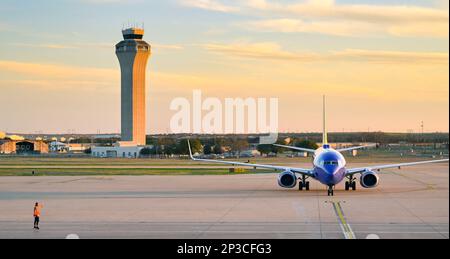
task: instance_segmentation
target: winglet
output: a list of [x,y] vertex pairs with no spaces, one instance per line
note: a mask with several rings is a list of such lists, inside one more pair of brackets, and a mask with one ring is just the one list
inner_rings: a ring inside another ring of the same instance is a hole
[[191,147],[189,138],[187,141],[188,145],[189,153],[191,159],[194,160],[195,160],[194,156],[193,156]]

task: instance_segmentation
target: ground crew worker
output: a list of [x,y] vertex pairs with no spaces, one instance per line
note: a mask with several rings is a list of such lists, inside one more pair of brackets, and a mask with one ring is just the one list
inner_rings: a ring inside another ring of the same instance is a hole
[[36,201],[34,208],[33,217],[34,215],[34,229],[39,229],[39,223],[41,214],[41,210],[43,206],[41,205],[37,202]]

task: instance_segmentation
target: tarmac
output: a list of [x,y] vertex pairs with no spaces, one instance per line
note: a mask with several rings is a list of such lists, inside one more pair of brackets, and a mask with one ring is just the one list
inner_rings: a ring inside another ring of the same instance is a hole
[[[143,238],[190,239],[271,239],[275,238],[298,239],[308,238],[321,239],[364,239],[368,238],[395,239],[402,238],[449,239],[449,165],[444,163],[386,171],[380,174],[381,180],[380,186],[374,189],[364,189],[359,186],[357,191],[344,191],[343,184],[337,186],[334,197],[327,197],[326,187],[311,179],[311,191],[278,188],[276,174],[203,176],[136,176],[80,177],[74,176],[38,177],[0,177],[0,239],[45,239],[63,239],[72,233],[82,239],[103,238],[123,238],[128,239]],[[40,230],[33,230],[33,206],[36,201],[43,203]]]

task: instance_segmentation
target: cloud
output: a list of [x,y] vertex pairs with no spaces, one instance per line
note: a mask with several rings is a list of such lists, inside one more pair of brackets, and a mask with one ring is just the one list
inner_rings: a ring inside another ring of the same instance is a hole
[[[210,49],[222,55],[255,59],[259,62],[245,62],[245,60],[217,60],[223,63],[214,67],[193,68],[185,74],[155,71],[150,69],[148,75],[148,108],[151,133],[166,131],[168,120],[173,114],[168,108],[172,98],[181,97],[191,98],[193,89],[202,89],[207,97],[280,97],[280,114],[292,114],[292,108],[301,103],[305,107],[315,107],[315,97],[320,103],[320,96],[325,92],[336,100],[346,100],[342,103],[364,104],[358,113],[360,120],[359,125],[384,125],[379,128],[387,129],[402,117],[410,115],[412,122],[417,114],[428,117],[430,127],[448,129],[448,120],[442,122],[442,118],[448,118],[448,66],[429,66],[429,54],[418,55],[414,52],[393,52],[362,50],[345,50],[320,54],[298,53],[287,50],[274,43],[240,43],[231,44],[240,48],[238,52],[224,44],[211,44]],[[0,115],[10,129],[23,129],[28,132],[43,129],[59,132],[69,128],[87,132],[96,132],[99,128],[110,132],[120,128],[120,72],[118,68],[106,69],[74,66],[65,64],[46,64],[0,60],[0,105]],[[303,131],[308,130],[303,123],[292,124],[291,116],[283,116],[280,123]],[[307,109],[299,109],[295,115],[305,121],[316,116]],[[419,59],[426,60],[413,66],[382,62],[398,60],[406,64]],[[336,105],[336,114],[347,111],[352,105]],[[11,103],[21,103],[20,107],[11,113]],[[350,121],[340,122],[347,127],[358,127]],[[361,65],[358,61],[371,59],[370,64]],[[317,61],[306,63],[300,62],[302,58]],[[280,55],[274,59],[283,62],[270,63],[274,55]],[[357,62],[335,63],[342,60],[356,60]],[[403,110],[395,116],[391,111]],[[437,55],[436,59],[441,60],[446,58]],[[410,127],[402,125],[398,127]]]
[[91,4],[123,4],[138,3],[142,2],[142,0],[80,0],[80,2]]
[[[47,64],[27,62],[21,62],[6,60],[0,60],[0,84],[6,86],[16,86],[38,88],[44,90],[52,90],[63,91],[70,89],[77,91],[83,90],[96,91],[119,91],[120,87],[120,69],[114,69],[74,66],[63,64]],[[152,71],[148,73],[150,80],[154,83],[173,87],[178,90],[185,88],[186,84],[193,85],[200,83],[205,84],[205,78],[191,75]],[[167,87],[162,89],[167,91]]]
[[95,92],[99,93],[110,92],[118,92],[113,90],[114,88],[112,87],[113,83],[108,81],[84,80],[53,79],[20,79],[16,80],[0,80],[0,85],[26,89],[38,89],[46,91],[56,91],[54,92],[68,91],[80,93],[83,92]]
[[408,37],[422,37],[424,36],[438,38],[448,38],[449,34],[449,23],[438,23],[424,22],[420,23],[418,22],[416,23],[412,23],[396,25],[389,26],[386,30],[388,34],[395,36]]
[[173,44],[159,44],[155,43],[157,44],[151,44],[152,48],[152,49],[171,50],[183,50],[185,46]]
[[[53,44],[49,43],[41,44],[16,43],[12,44],[12,46],[22,47],[41,48],[50,49],[69,50],[86,48],[107,49],[114,49],[115,43],[85,43],[63,44]],[[185,46],[174,44],[164,44],[152,43],[151,45],[153,50],[183,50]]]
[[10,29],[12,27],[8,25],[8,24],[0,22],[0,31],[6,31]]
[[56,49],[75,49],[79,48],[79,46],[71,45],[53,44],[36,44],[18,43],[10,44],[10,45],[20,47],[26,47],[37,48]]
[[389,35],[399,37],[425,37],[448,38],[449,22],[448,1],[438,1],[434,7],[426,7],[410,5],[356,4],[347,4],[337,3],[333,0],[316,0],[294,1],[287,3],[281,3],[273,1],[263,0],[233,1],[234,5],[206,0],[183,0],[184,5],[215,11],[221,10],[225,12],[237,12],[243,15],[261,17],[266,18],[241,23],[242,26],[252,30],[291,33],[315,33],[342,36],[368,36]]
[[393,63],[416,64],[448,64],[449,60],[449,53],[431,52],[412,52],[390,51],[369,50],[353,49],[346,49],[348,50],[332,52],[329,58],[340,60],[341,59],[351,61],[363,61],[381,63]]
[[449,25],[448,23],[418,23],[420,22],[402,24],[388,25],[368,23],[369,22],[347,21],[305,21],[297,19],[268,19],[270,20],[249,21],[237,25],[243,28],[257,31],[266,32],[301,33],[313,33],[338,36],[343,36],[360,37],[364,36],[368,37],[386,35],[402,37],[425,37],[444,38],[448,37]]
[[350,49],[339,51],[335,51],[323,54],[306,52],[306,53],[291,52],[283,50],[279,44],[268,42],[263,43],[244,43],[222,44],[207,44],[201,45],[204,49],[211,52],[229,57],[247,58],[254,59],[261,59],[277,61],[314,62],[360,62],[383,63],[423,64],[448,64],[449,57],[448,53],[422,52],[412,52],[390,51],[370,50]]
[[22,43],[13,43],[9,45],[20,47],[40,48],[51,49],[62,49],[60,50],[69,49],[67,50],[86,48],[84,47],[97,48],[106,48],[110,49],[115,47],[113,43],[81,43],[67,44],[47,43],[38,44]]
[[382,32],[382,30],[376,26],[368,23],[356,22],[335,22],[327,21],[307,22],[296,19],[271,19],[273,20],[250,21],[242,24],[242,27],[259,31],[261,31],[291,33],[316,33],[340,36],[371,35]]
[[240,10],[240,9],[234,6],[226,5],[221,3],[221,2],[214,0],[179,0],[180,4],[184,6],[201,9],[219,12],[229,13],[230,12],[236,12]]
[[381,23],[402,22],[448,22],[449,15],[448,10],[443,9],[421,7],[417,6],[397,5],[378,5],[356,4],[338,4],[333,0],[308,0],[301,3],[287,4],[283,4],[275,3],[264,0],[254,0],[248,2],[248,6],[253,8],[272,13],[292,14],[297,16],[317,18],[317,17],[326,18],[336,18],[340,19],[367,22]]
[[204,44],[202,47],[208,51],[229,56],[258,59],[279,60],[309,60],[318,58],[313,54],[302,54],[285,51],[283,51],[279,45],[275,43],[268,42],[264,43],[246,43],[224,44]]
[[53,81],[64,80],[72,82],[77,81],[79,82],[98,81],[108,82],[120,80],[120,72],[113,69],[108,69],[84,67],[70,66],[58,64],[45,64],[0,60],[0,67],[1,73],[6,73],[15,75],[14,78],[20,78],[23,80],[43,80],[41,81],[49,80]]

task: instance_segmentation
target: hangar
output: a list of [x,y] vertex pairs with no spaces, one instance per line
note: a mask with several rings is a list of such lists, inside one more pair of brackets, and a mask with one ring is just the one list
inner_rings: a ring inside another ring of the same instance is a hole
[[21,140],[17,140],[3,139],[5,140],[0,140],[0,154],[44,154],[48,153],[48,144],[42,141],[33,141]]

